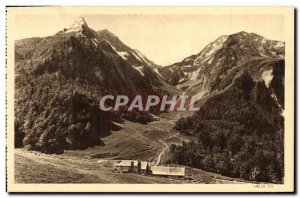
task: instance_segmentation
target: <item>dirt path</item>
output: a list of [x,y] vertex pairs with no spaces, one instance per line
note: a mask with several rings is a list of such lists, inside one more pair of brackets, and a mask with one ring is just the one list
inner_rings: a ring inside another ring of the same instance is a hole
[[60,156],[54,155],[48,155],[40,153],[34,152],[30,152],[22,150],[16,150],[15,153],[16,156],[22,157],[33,162],[33,164],[37,164],[50,166],[54,169],[61,171],[68,172],[71,174],[75,174],[88,175],[95,177],[98,177],[101,182],[104,183],[110,183],[116,180],[113,179],[115,178],[108,177],[105,175],[107,174],[102,171],[98,171],[93,168],[101,168],[98,164],[93,161],[89,160],[73,158],[65,158]]
[[168,150],[168,145],[164,142],[161,140],[158,141],[165,145],[165,147],[160,153],[158,156],[157,162],[156,162],[154,166],[156,166],[160,163],[161,159],[161,157],[164,153],[167,148]]
[[180,135],[180,133],[177,133],[173,135],[166,138],[164,139],[166,140],[170,139],[176,136]]
[[[168,144],[167,144],[161,139],[158,141],[165,145],[165,148],[159,153],[157,161],[154,166],[156,166],[160,163],[162,155],[163,155],[165,151],[169,148]],[[165,141],[167,139],[169,139],[178,135],[180,134],[178,132],[177,134],[170,136],[166,138],[165,137]]]

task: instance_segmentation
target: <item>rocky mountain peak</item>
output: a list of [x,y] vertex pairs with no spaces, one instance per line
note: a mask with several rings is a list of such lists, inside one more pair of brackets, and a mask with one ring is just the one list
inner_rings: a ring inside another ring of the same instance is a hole
[[78,18],[77,18],[75,22],[71,25],[69,29],[72,30],[81,30],[85,27],[89,28],[88,27],[88,25],[85,20],[84,17],[80,17]]
[[63,30],[58,32],[57,34],[72,33],[72,32],[84,34],[84,35],[88,33],[86,32],[90,32],[92,31],[89,27],[87,23],[84,18],[84,17],[80,16],[82,17],[78,17],[68,28],[64,28]]

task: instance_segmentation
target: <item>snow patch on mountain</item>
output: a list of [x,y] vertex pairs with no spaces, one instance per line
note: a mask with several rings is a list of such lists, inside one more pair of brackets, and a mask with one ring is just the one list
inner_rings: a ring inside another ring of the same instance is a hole
[[127,56],[129,56],[128,52],[122,51],[120,51],[116,50],[116,49],[110,42],[106,40],[106,42],[110,43],[109,44],[118,55],[125,60],[127,60]]
[[186,79],[185,78],[181,78],[178,82],[179,83],[181,83],[185,81]]
[[208,64],[211,64],[213,59],[213,57],[210,57],[209,62],[208,60]]
[[96,47],[98,46],[97,40],[93,39],[91,39],[91,40]]
[[144,61],[135,53],[132,53],[133,56],[138,60],[142,62]]
[[144,66],[133,66],[133,68],[137,70],[143,77],[144,75],[143,70]]
[[164,79],[164,78],[158,70],[157,68],[154,68],[155,73],[159,76]]
[[266,86],[269,87],[269,85],[271,81],[273,78],[273,69],[269,69],[271,70],[267,70],[263,71],[262,75],[262,79],[264,80]]
[[276,42],[276,44],[274,46],[275,49],[280,48],[284,48],[285,46],[284,42],[280,41],[278,42]]
[[65,29],[64,33],[76,32],[80,32],[82,31],[84,26],[88,28],[88,26],[86,22],[83,17],[79,17],[70,27],[71,28]]
[[193,72],[192,73],[190,79],[191,80],[196,80],[198,76],[198,75],[202,68],[200,66],[200,68]]
[[82,37],[87,37],[85,35],[80,32],[77,33],[77,34]]
[[116,51],[119,56],[120,56],[125,60],[127,60],[127,57],[125,56],[128,56],[128,52],[122,52]]

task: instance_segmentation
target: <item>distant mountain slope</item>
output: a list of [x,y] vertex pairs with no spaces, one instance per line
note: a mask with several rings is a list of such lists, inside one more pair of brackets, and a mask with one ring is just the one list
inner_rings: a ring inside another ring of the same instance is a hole
[[191,56],[178,63],[165,67],[161,68],[160,71],[167,81],[169,83],[181,89],[188,95],[197,95],[199,100],[200,99],[212,93],[220,91],[231,85],[235,79],[244,71],[246,71],[256,80],[264,80],[268,84],[272,78],[273,65],[278,61],[284,59],[284,42],[268,40],[259,35],[252,33],[240,32],[235,34],[223,36],[220,37],[206,46],[200,53]]
[[[126,47],[123,43],[106,31],[99,34],[88,26],[84,18],[79,18],[74,24],[52,36],[41,38],[32,38],[15,41],[15,62],[16,66],[15,85],[16,142],[16,146],[25,146],[31,149],[52,153],[61,153],[65,149],[76,149],[101,144],[100,138],[108,134],[114,127],[111,121],[115,115],[99,111],[99,101],[100,97],[107,94],[112,95],[122,94],[131,97],[138,95],[144,96],[170,94],[174,93],[177,89],[164,82],[157,72],[151,67],[155,64],[145,58],[141,62],[133,57],[126,59],[126,53],[131,53],[131,49],[127,47],[128,52],[121,53],[121,46]],[[108,38],[108,34],[115,39]],[[138,63],[142,65],[133,65]]]
[[168,82],[178,87],[187,95],[197,95],[199,111],[192,114],[187,114],[177,121],[175,127],[179,131],[197,137],[197,142],[184,143],[180,146],[174,145],[170,149],[173,159],[172,163],[177,163],[191,166],[233,177],[238,177],[248,180],[278,183],[282,183],[284,176],[284,84],[285,75],[284,43],[279,41],[271,41],[252,33],[241,32],[236,34],[221,37],[207,46],[198,54],[185,59],[181,62],[161,69],[162,74]]
[[198,137],[198,142],[185,143],[181,146],[172,146],[171,151],[173,158],[173,163],[177,163],[191,166],[233,177],[238,177],[248,180],[279,183],[283,183],[284,171],[284,119],[282,111],[273,95],[272,90],[266,86],[264,82],[256,82],[247,74],[243,74],[235,80],[232,86],[220,94],[214,95],[201,105],[200,111],[189,117],[179,119],[176,124],[175,129],[187,134]]

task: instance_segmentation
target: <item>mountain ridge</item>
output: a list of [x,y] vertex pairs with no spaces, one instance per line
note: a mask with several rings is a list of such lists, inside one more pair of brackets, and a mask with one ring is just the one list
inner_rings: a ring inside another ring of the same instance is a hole
[[248,71],[255,80],[264,80],[267,78],[271,78],[270,73],[275,62],[284,59],[284,42],[278,41],[268,40],[261,36],[254,33],[247,33],[242,31],[235,34],[222,36],[207,45],[198,53],[183,59],[183,61],[158,69],[168,83],[180,89],[187,95],[197,95],[198,101],[206,96],[224,89],[232,84],[235,78],[236,78],[244,71]]

